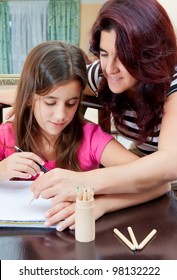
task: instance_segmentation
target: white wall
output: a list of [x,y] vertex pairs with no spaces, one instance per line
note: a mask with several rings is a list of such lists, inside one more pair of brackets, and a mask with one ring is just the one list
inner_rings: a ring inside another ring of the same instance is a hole
[[81,4],[101,4],[105,2],[107,0],[81,0]]
[[164,7],[168,14],[173,24],[175,29],[176,29],[176,34],[177,32],[177,1],[175,0],[159,0],[159,1],[163,7]]
[[[177,31],[177,1],[175,0],[158,0],[166,10],[171,19],[173,24]],[[102,4],[107,0],[81,0],[81,3],[84,4]],[[147,1],[149,0],[144,0]]]

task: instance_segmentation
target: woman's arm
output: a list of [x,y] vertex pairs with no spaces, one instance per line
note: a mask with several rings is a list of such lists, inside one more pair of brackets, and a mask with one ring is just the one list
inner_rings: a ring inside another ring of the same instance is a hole
[[155,189],[147,190],[149,191],[137,194],[125,194],[113,195],[115,194],[109,195],[99,195],[96,201],[100,201],[100,207],[99,207],[102,214],[102,215],[106,213],[115,211],[129,207],[136,205],[141,204],[159,197],[170,191],[171,187],[171,185],[167,183]]
[[[83,186],[85,185],[94,188],[96,194],[101,194],[142,193],[160,187],[165,184],[177,179],[177,126],[176,122],[177,118],[177,92],[168,97],[164,109],[164,113],[159,140],[158,151],[153,153],[152,154],[136,160],[129,160],[129,163],[123,162],[122,163],[121,158],[124,159],[124,155],[125,151],[120,153],[122,153],[120,158],[119,156],[120,151],[109,153],[108,150],[104,150],[108,153],[110,160],[114,158],[119,161],[116,166],[98,169],[86,172],[79,172],[81,173],[60,169],[55,169],[42,176],[32,184],[32,190],[36,195],[36,196],[40,194],[45,197],[48,197],[50,192],[54,195],[60,193],[60,197],[61,201],[73,201],[75,197],[75,190],[77,186]],[[104,162],[104,151],[102,159]]]
[[[56,168],[46,173],[46,175],[42,175],[40,179],[38,179],[32,184],[31,188],[36,198],[40,195],[45,198],[53,197],[59,194],[62,198],[61,202],[62,201],[71,201],[75,200],[75,195],[76,187],[79,186],[87,185],[94,188],[94,184],[90,182],[86,183],[81,181],[82,178],[84,181],[84,176],[91,173],[87,172],[77,172]],[[122,145],[114,139],[113,139],[108,142],[103,151],[100,159],[100,163],[106,167],[111,166],[116,166],[124,164],[131,162],[139,158],[129,151]]]
[[125,192],[128,193],[133,192],[131,193],[143,192],[151,188],[157,187],[177,179],[177,126],[176,122],[177,118],[177,91],[167,98],[166,103],[164,107],[164,112],[159,139],[158,151],[152,154],[139,159],[123,166],[112,167],[110,168],[106,168],[103,170],[99,170],[95,174],[95,170],[90,172],[90,174],[83,174],[82,180],[86,181],[90,179],[95,181],[96,189],[98,193],[121,193]]
[[[103,195],[95,196],[95,220],[96,220],[106,213],[115,211],[132,206],[143,203],[156,198],[162,195],[170,190],[170,184],[167,184],[160,187],[155,190],[150,190],[146,192],[139,194],[131,194],[109,195]],[[74,217],[75,208],[75,203],[65,202],[61,203],[57,196],[52,199],[52,207],[45,213],[46,219],[45,226],[49,227],[53,225],[59,223],[56,228],[59,232],[69,227],[74,230],[75,216]]]

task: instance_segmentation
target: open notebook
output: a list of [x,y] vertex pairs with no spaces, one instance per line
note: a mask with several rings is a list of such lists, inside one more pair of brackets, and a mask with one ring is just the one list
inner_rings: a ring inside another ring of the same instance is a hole
[[9,181],[4,183],[0,183],[0,227],[32,227],[45,228],[44,223],[45,219],[44,215],[47,210],[51,207],[50,200],[41,198],[34,200],[31,204],[29,203],[32,196],[32,192],[30,190],[30,185],[33,183],[29,181]]

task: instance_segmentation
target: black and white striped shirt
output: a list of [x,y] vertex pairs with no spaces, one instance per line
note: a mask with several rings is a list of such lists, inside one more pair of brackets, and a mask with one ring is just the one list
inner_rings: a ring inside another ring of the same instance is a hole
[[[160,121],[159,125],[154,128],[154,133],[153,137],[147,137],[146,142],[142,144],[136,144],[136,141],[138,137],[139,129],[136,123],[137,123],[137,116],[136,111],[132,110],[126,110],[125,113],[124,118],[125,126],[124,128],[120,127],[118,129],[118,133],[128,139],[134,142],[137,147],[141,152],[145,154],[149,154],[157,150],[159,136],[161,124],[161,122]],[[88,82],[89,86],[93,92],[97,95],[97,91],[98,89],[99,83],[102,77],[102,74],[99,61],[95,61],[87,67],[88,73]],[[176,67],[172,82],[168,93],[168,96],[174,92],[177,91],[177,67]]]

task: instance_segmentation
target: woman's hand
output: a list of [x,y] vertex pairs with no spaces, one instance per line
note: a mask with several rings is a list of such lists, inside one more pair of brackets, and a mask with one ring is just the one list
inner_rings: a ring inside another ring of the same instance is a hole
[[38,156],[33,153],[29,152],[23,152],[21,153],[15,153],[6,158],[0,162],[0,179],[5,180],[9,180],[13,178],[28,179],[29,179],[33,176],[35,176],[41,172],[40,168],[36,163],[36,162],[43,165],[45,163]]
[[67,228],[73,229],[74,228],[75,220],[75,203],[73,202],[59,202],[55,204],[53,201],[58,199],[56,197],[52,199],[52,208],[48,210],[45,214],[46,219],[45,224],[46,227],[49,227],[57,223],[56,228],[58,231],[62,231]]
[[40,196],[43,198],[50,198],[56,196],[58,197],[58,201],[63,202],[67,201],[71,202],[75,201],[76,197],[76,188],[81,185],[80,179],[82,175],[81,176],[81,172],[70,171],[63,169],[56,168],[46,173],[32,183],[31,188],[32,193],[33,191],[34,198],[38,198]]
[[[56,228],[58,231],[62,231],[67,228],[69,227],[71,229],[75,229],[75,202],[60,202],[58,195],[51,200],[52,206],[45,214],[46,219],[45,224],[45,226],[49,227],[57,223]],[[101,217],[105,212],[106,214],[106,209],[107,207],[105,203],[105,199],[102,199],[102,196],[99,196],[95,198],[95,220],[96,220]]]

